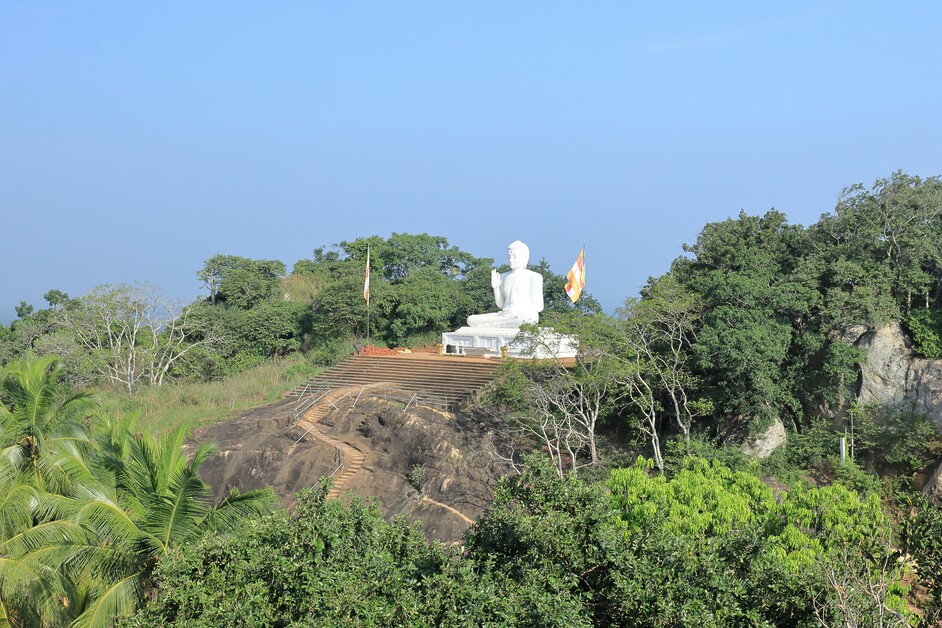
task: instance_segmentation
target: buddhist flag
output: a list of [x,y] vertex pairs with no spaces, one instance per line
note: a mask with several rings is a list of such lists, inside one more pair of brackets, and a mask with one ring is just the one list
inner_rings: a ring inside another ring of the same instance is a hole
[[585,285],[585,272],[584,245],[582,250],[567,275],[567,282],[565,290],[571,301],[574,303],[578,300]]
[[370,298],[370,290],[369,292],[370,284],[370,248],[368,244],[368,251],[365,270],[364,281],[363,295],[365,300],[367,304],[369,304]]

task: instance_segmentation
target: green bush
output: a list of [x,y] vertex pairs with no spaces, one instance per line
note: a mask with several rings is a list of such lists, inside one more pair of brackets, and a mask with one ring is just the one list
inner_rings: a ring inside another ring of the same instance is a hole
[[719,462],[734,470],[746,470],[755,465],[754,461],[745,455],[740,448],[734,445],[725,445],[704,434],[693,434],[689,441],[689,455],[688,451],[688,443],[679,435],[670,438],[665,445],[665,459],[669,468],[681,468],[689,456],[699,457]]
[[911,493],[902,497],[900,505],[901,517],[899,523],[900,540],[904,551],[911,556],[915,571],[928,594],[929,600],[926,610],[938,614],[942,607],[942,508],[930,502],[921,495]]
[[910,476],[942,455],[942,440],[933,421],[926,414],[912,406],[899,407],[891,405],[868,405],[854,410],[855,457],[858,463],[873,471],[882,475]]
[[942,311],[936,308],[914,309],[903,321],[904,327],[909,333],[913,340],[913,348],[915,352],[924,357],[932,359],[942,358]]
[[313,343],[307,351],[307,357],[314,365],[321,366],[331,366],[338,363],[350,356],[354,354],[354,344],[353,340],[334,339],[326,339],[320,342]]
[[787,442],[784,448],[784,452],[789,464],[795,468],[812,470],[819,469],[826,464],[828,460],[839,454],[839,432],[835,430],[830,422],[819,418],[811,422],[807,428],[797,433],[789,433]]

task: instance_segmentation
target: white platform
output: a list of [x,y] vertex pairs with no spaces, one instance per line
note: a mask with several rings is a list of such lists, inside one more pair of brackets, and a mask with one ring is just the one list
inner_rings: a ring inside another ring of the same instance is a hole
[[519,328],[489,328],[464,326],[455,331],[442,333],[442,346],[447,353],[449,346],[454,349],[453,353],[472,355],[484,354],[490,357],[500,357],[502,346],[508,346],[508,356],[518,358],[542,359],[575,357],[578,352],[578,341],[573,337],[557,333],[552,328],[540,328],[537,336],[521,332]]

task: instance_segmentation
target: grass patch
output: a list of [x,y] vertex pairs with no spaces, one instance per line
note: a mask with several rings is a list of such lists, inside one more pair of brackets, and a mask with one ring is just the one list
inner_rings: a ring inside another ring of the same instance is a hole
[[132,394],[117,389],[96,391],[102,413],[109,416],[121,417],[139,413],[138,427],[156,433],[166,432],[183,424],[189,430],[233,417],[248,409],[277,401],[290,389],[314,376],[323,369],[312,366],[301,356],[269,361],[221,380],[203,383],[171,382],[159,387],[144,387]]

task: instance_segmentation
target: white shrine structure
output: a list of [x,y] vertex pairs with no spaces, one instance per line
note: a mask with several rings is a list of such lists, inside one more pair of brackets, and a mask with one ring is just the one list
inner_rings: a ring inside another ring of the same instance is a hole
[[539,314],[543,309],[543,276],[526,268],[529,257],[529,248],[519,239],[508,246],[508,259],[511,271],[501,274],[492,268],[491,281],[495,302],[500,311],[469,316],[467,324],[455,331],[442,333],[442,344],[444,353],[499,357],[504,355],[504,347],[508,357],[539,359],[576,357],[579,343],[576,338],[557,333],[550,328],[538,328],[536,333],[520,331],[521,324],[538,324]]

